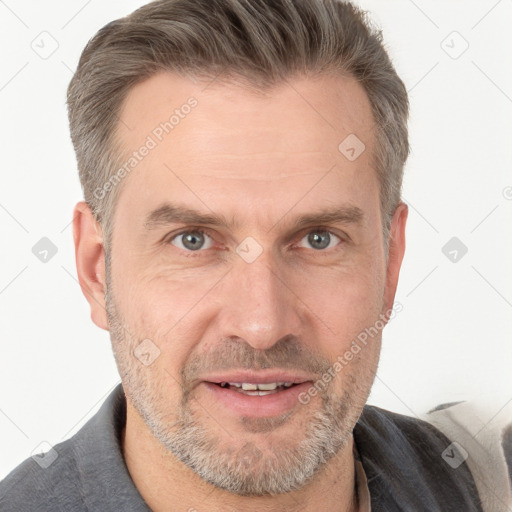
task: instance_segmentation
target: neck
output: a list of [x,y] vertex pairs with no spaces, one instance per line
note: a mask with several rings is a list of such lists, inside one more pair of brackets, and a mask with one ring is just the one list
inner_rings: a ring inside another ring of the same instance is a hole
[[343,512],[357,512],[357,496],[355,490],[355,474],[353,452],[353,438],[320,470],[310,482],[301,489],[280,495],[249,496],[239,496],[213,486],[201,478],[161,445],[135,410],[127,403],[127,423],[122,433],[122,447],[125,461],[134,484],[145,501],[153,512],[171,512],[179,510],[186,510],[192,512],[217,512],[231,510],[281,512],[296,511],[300,507],[301,512],[328,510]]

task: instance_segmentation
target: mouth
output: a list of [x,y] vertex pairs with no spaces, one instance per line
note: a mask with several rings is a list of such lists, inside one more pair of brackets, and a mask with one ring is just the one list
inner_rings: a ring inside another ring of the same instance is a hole
[[242,373],[212,377],[202,381],[214,400],[214,405],[222,406],[222,412],[231,411],[238,415],[250,417],[265,417],[283,414],[300,404],[299,395],[310,387],[313,381],[309,376],[303,376],[280,373],[268,374],[261,371],[248,374]]
[[222,382],[217,385],[225,389],[230,389],[236,392],[251,396],[264,396],[277,393],[286,390],[298,384],[288,382],[260,383],[262,384],[250,383]]

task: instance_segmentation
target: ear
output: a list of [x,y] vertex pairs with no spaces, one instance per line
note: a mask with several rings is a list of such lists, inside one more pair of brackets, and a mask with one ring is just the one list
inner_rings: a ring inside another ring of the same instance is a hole
[[384,314],[392,310],[399,278],[399,274],[406,246],[405,233],[406,223],[408,215],[408,207],[406,203],[400,202],[394,213],[390,227],[389,242],[389,253],[386,274],[386,282],[384,296]]
[[73,231],[78,279],[83,293],[89,303],[91,310],[91,317],[94,323],[102,329],[109,330],[106,311],[105,296],[106,287],[105,274],[105,258],[102,231],[100,225],[95,219],[87,203],[81,201],[75,206],[73,218]]

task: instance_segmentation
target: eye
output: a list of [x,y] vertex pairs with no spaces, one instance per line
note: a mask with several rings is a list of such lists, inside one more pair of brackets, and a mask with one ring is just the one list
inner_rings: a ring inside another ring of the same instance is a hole
[[[326,230],[315,230],[309,232],[306,236],[302,238],[301,243],[300,241],[299,246],[308,248],[312,248],[318,250],[329,249],[337,245],[342,240],[338,236]],[[308,247],[303,243],[306,243],[310,246]]]
[[202,249],[207,249],[212,247],[213,243],[212,239],[204,231],[198,230],[188,230],[180,233],[171,238],[169,242],[179,248],[186,251],[198,251]]

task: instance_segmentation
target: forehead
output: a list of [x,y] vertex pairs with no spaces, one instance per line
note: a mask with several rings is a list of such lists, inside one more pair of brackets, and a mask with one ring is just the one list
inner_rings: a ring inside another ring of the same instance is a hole
[[[237,208],[265,210],[271,223],[272,212],[279,215],[302,197],[301,204],[307,210],[321,198],[326,204],[333,203],[344,194],[356,202],[365,200],[364,194],[376,195],[376,175],[370,163],[374,144],[374,124],[368,97],[360,85],[351,77],[329,76],[289,80],[257,94],[247,88],[219,81],[197,81],[162,72],[135,86],[126,97],[121,111],[117,134],[125,163],[132,159],[133,167],[127,166],[128,175],[121,184],[123,188],[117,206],[143,212],[168,199],[178,199],[200,209],[238,215]],[[355,151],[364,150],[357,159],[351,159],[339,149],[345,140],[356,143]]]
[[[181,77],[172,73],[159,73],[132,88],[123,102],[118,130],[121,139],[127,149],[138,146],[142,134],[150,134],[171,119],[173,138],[178,138],[188,125],[187,141],[180,139],[181,145],[188,141],[191,145],[212,142],[220,149],[224,146],[235,153],[251,151],[268,150],[268,139],[277,133],[281,138],[273,141],[277,150],[280,146],[298,150],[303,149],[302,144],[306,143],[308,149],[336,150],[344,135],[354,133],[367,144],[371,143],[374,125],[369,100],[363,88],[351,77],[339,75],[329,75],[287,80],[271,88],[258,91],[219,79],[199,81]],[[246,141],[245,132],[251,132],[258,137]],[[196,106],[188,109],[192,97]],[[234,138],[235,129],[239,136]],[[186,117],[188,123],[181,123]]]

